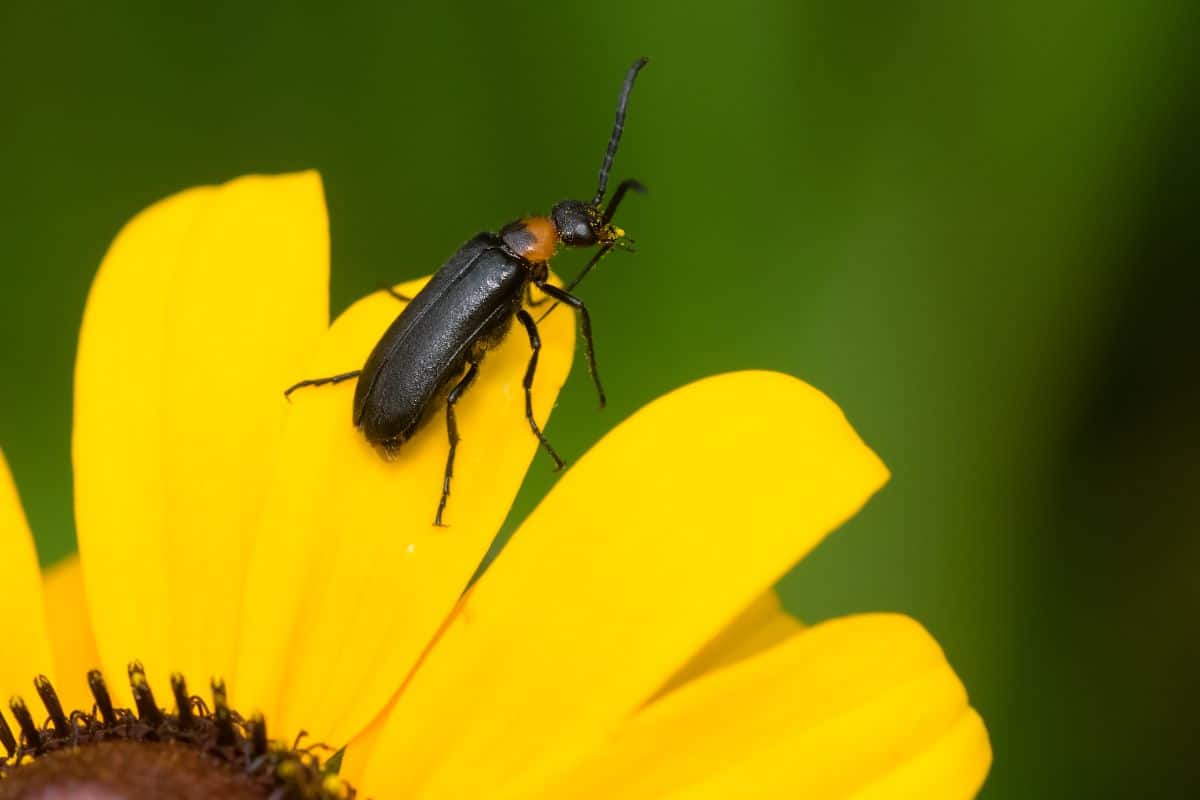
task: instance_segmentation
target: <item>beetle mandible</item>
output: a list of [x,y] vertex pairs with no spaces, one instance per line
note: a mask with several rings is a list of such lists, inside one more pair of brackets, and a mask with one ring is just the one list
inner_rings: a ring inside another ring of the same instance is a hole
[[[623,240],[625,233],[611,223],[614,213],[629,190],[644,191],[642,184],[630,178],[620,183],[603,209],[609,173],[622,135],[627,106],[636,76],[649,60],[641,57],[629,68],[620,93],[614,125],[600,169],[597,191],[590,203],[567,199],[554,205],[549,216],[524,217],[507,224],[496,233],[482,232],[463,245],[412,299],[387,291],[407,304],[373,349],[361,370],[301,381],[284,391],[287,397],[300,388],[358,379],[353,404],[353,423],[389,458],[413,436],[444,398],[449,449],[434,525],[442,526],[459,438],[454,407],[476,377],[484,354],[504,337],[515,318],[526,328],[532,352],[524,377],[525,415],[532,431],[559,471],[565,464],[547,440],[534,418],[531,391],[541,344],[536,323],[523,303],[534,285],[549,298],[572,308],[578,314],[589,368],[602,408],[606,399],[596,368],[590,318],[584,302],[570,292],[598,261]],[[599,247],[575,280],[564,289],[548,283],[548,262],[560,244],[569,247]]]

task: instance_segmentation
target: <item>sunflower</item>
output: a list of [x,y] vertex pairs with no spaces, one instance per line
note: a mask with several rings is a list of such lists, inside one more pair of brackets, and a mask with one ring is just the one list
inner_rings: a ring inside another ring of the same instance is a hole
[[[0,768],[0,795],[34,772],[45,797],[318,795],[423,798],[971,797],[982,783],[992,758],[985,728],[937,644],[915,621],[893,614],[858,615],[806,627],[783,611],[772,584],[885,483],[889,473],[827,397],[793,377],[744,371],[701,380],[658,399],[620,424],[566,473],[481,578],[464,593],[535,455],[520,383],[529,354],[525,337],[510,336],[485,359],[478,382],[458,406],[462,438],[445,530],[429,523],[447,450],[443,427],[431,424],[387,462],[350,424],[352,383],[309,390],[286,402],[281,390],[301,378],[355,369],[400,307],[386,292],[368,296],[328,326],[328,225],[320,178],[310,173],[243,179],[174,195],[139,214],[117,235],[88,298],[78,351],[73,444],[79,556],[39,574],[34,547],[6,465],[0,471],[0,554],[9,596],[22,604],[8,616],[0,689],[4,697],[41,697],[45,714],[14,698]],[[559,312],[542,324],[543,349],[533,393],[535,417],[544,424],[571,365],[575,333],[570,315]],[[339,780],[308,741],[344,750]],[[190,693],[187,682],[212,685],[211,704]],[[127,789],[134,774],[153,773],[152,788]],[[420,280],[396,288],[412,295]]]

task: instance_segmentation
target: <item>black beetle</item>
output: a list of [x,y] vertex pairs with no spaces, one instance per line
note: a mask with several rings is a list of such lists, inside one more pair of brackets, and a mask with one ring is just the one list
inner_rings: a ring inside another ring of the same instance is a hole
[[[589,368],[603,408],[606,399],[596,369],[590,321],[585,304],[570,291],[625,235],[610,221],[628,190],[645,191],[637,180],[626,180],[619,184],[607,206],[601,209],[610,169],[622,134],[627,105],[636,76],[649,60],[641,57],[630,68],[622,86],[614,126],[600,170],[598,188],[591,203],[567,199],[554,205],[549,216],[524,217],[508,224],[497,233],[481,232],[461,247],[411,300],[388,290],[401,301],[410,301],[383,335],[360,370],[298,382],[284,392],[289,397],[296,389],[358,379],[353,406],[353,422],[389,457],[422,426],[441,399],[445,398],[449,451],[434,524],[441,527],[459,439],[454,406],[476,377],[482,356],[505,336],[515,316],[527,331],[532,353],[523,381],[527,419],[535,436],[560,470],[564,462],[543,435],[533,416],[531,390],[541,344],[535,321],[523,305],[533,285],[549,298],[572,307],[579,315]],[[571,247],[600,247],[577,277],[565,290],[548,283],[548,262],[560,244]]]

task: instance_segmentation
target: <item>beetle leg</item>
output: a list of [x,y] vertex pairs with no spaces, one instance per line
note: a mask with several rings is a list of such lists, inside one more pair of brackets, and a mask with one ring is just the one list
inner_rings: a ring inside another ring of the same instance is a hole
[[412,298],[395,291],[392,287],[388,286],[382,289],[393,298],[404,303],[410,302]]
[[527,284],[526,289],[526,304],[531,307],[536,307],[545,304],[549,298],[545,296],[540,299],[535,300],[532,291],[532,284]]
[[[572,281],[563,288],[567,292],[571,292],[589,273],[613,248],[626,241],[627,236],[615,241],[602,245]],[[538,324],[546,319],[558,306],[557,302],[537,319]]]
[[534,417],[532,405],[532,386],[541,347],[541,342],[535,322],[529,313],[523,309],[517,311],[517,318],[526,329],[529,337],[532,352],[523,381],[525,397],[526,418],[534,434],[542,446],[555,462],[555,471],[561,470],[564,465],[563,461],[543,434]]
[[460,439],[456,422],[455,405],[473,381],[478,372],[478,362],[472,361],[465,375],[450,392],[447,398],[447,408],[446,415],[449,444],[449,451],[444,474],[443,488],[435,517],[434,526],[444,527],[442,520],[443,512],[448,500],[456,450]]
[[566,291],[548,283],[539,283],[538,287],[550,297],[573,308],[578,313],[585,344],[585,350],[590,372],[599,397],[601,409],[606,405],[606,399],[596,367],[590,316],[582,300]]
[[336,384],[357,377],[361,374],[361,370],[357,370],[327,377],[303,380],[291,386],[284,392],[284,396],[290,400],[290,395],[296,390],[300,388],[318,386],[329,384]]

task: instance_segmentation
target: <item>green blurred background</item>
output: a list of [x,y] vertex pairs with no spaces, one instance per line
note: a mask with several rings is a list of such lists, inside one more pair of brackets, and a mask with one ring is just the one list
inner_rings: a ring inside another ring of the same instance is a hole
[[[7,191],[0,194],[0,433],[47,564],[73,549],[69,449],[72,361],[87,286],[113,234],[138,209],[179,188],[253,172],[320,168],[331,208],[334,312],[381,285],[430,272],[469,235],[569,195],[590,196],[621,74],[635,55],[653,56],[636,93],[615,175],[643,178],[653,193],[627,201],[620,222],[639,240],[638,256],[613,255],[582,289],[593,311],[611,406],[600,414],[579,364],[548,430],[562,452],[576,458],[611,426],[656,395],[702,375],[752,366],[798,374],[830,394],[894,471],[892,485],[780,585],[788,606],[809,621],[858,610],[895,609],[913,613],[939,637],[988,722],[997,756],[985,798],[1195,796],[1196,632],[1200,454],[1197,241],[1199,6],[1195,3],[882,3],[744,2],[710,13],[695,3],[347,4],[305,4],[41,3],[6,0],[0,8],[0,148]],[[539,457],[508,530],[554,481]]]

